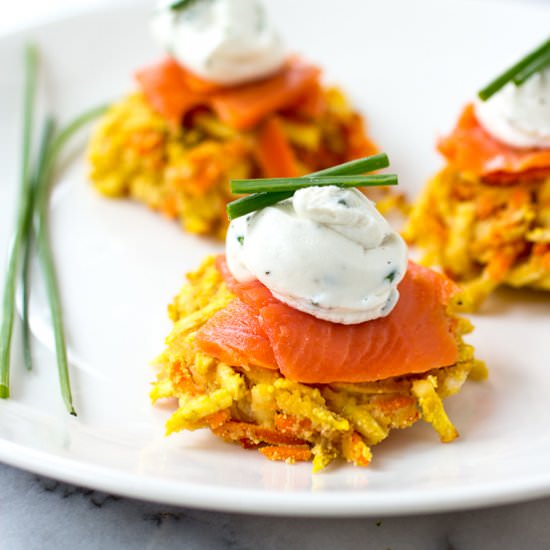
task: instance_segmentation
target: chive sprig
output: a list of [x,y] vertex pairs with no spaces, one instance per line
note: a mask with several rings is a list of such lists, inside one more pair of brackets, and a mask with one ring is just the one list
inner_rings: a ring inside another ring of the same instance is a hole
[[267,192],[295,191],[313,186],[325,186],[332,185],[342,187],[360,187],[394,185],[398,183],[396,175],[389,174],[363,176],[359,175],[333,176],[314,176],[290,178],[275,178],[232,180],[231,185],[232,192],[237,194]]
[[176,1],[170,4],[169,6],[170,10],[177,11],[182,10],[195,1],[196,0],[176,0]]
[[85,112],[77,117],[60,131],[57,135],[47,129],[49,125],[53,126],[53,120],[48,120],[46,124],[44,148],[46,152],[39,168],[39,175],[36,186],[35,207],[35,223],[37,255],[44,279],[51,316],[54,336],[58,374],[62,396],[66,407],[70,414],[76,416],[70,384],[69,368],[60,294],[57,279],[52,247],[49,239],[48,216],[49,198],[57,159],[65,144],[85,125],[105,112],[107,107],[102,105]]
[[[28,371],[32,369],[32,364],[31,333],[29,312],[30,306],[30,268],[33,246],[33,232],[30,225],[32,222],[32,216],[29,216],[29,226],[26,232],[25,248],[23,262],[21,277],[22,295],[22,309],[21,313],[22,327],[22,338],[24,363]],[[33,177],[32,186],[30,190],[30,206],[31,212],[34,212],[36,201],[36,193],[37,187],[45,166],[49,147],[53,134],[55,126],[52,118],[49,116],[43,128],[40,143],[39,152]]]
[[390,158],[385,153],[381,153],[351,161],[296,178],[274,178],[250,180],[232,180],[230,189],[235,193],[253,193],[227,204],[227,212],[230,220],[240,217],[249,213],[274,204],[291,197],[297,189],[318,185],[335,185],[343,187],[356,186],[385,186],[398,184],[397,176],[392,174],[361,176],[361,174],[388,167]]
[[2,318],[0,329],[0,398],[7,398],[10,394],[9,386],[10,381],[11,348],[15,310],[15,297],[17,285],[17,277],[30,225],[31,211],[31,161],[32,133],[38,62],[38,55],[35,47],[30,45],[25,48],[24,57],[25,74],[24,87],[23,126],[21,172],[14,234],[8,254],[7,271],[3,291]]
[[[3,292],[3,312],[0,330],[0,398],[8,398],[10,394],[11,345],[15,312],[15,296],[19,274],[21,278],[22,298],[23,350],[24,362],[27,369],[32,369],[31,336],[29,317],[29,307],[30,285],[29,274],[32,249],[33,219],[37,254],[45,283],[52,321],[61,394],[69,414],[76,415],[72,398],[60,296],[56,275],[53,253],[49,237],[48,224],[49,196],[58,158],[68,140],[86,124],[106,111],[107,106],[96,107],[78,116],[57,134],[53,118],[48,116],[44,125],[39,151],[35,166],[31,163],[32,134],[38,63],[38,52],[34,46],[30,45],[25,48],[25,69],[22,156],[22,162],[16,222],[12,242],[9,250],[7,271]],[[23,254],[23,264],[19,270]]]
[[485,101],[495,94],[511,81],[517,86],[520,86],[534,74],[550,66],[550,38],[525,56],[520,60],[497,77],[477,93],[481,100]]

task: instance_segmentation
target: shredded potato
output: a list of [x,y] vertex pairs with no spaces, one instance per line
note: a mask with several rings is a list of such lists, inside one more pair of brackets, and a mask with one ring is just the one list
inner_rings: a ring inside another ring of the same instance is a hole
[[459,435],[444,411],[442,399],[459,391],[470,374],[479,380],[487,376],[484,364],[474,359],[472,347],[464,344],[461,336],[472,329],[466,320],[455,318],[457,340],[459,344],[459,359],[457,364],[423,374],[399,377],[376,382],[309,385],[287,380],[276,371],[255,367],[244,368],[227,365],[198,351],[194,344],[195,333],[214,313],[227,305],[234,297],[226,286],[214,263],[214,258],[208,258],[197,271],[188,275],[188,282],[168,308],[174,325],[164,351],[157,360],[158,376],[151,392],[152,401],[176,397],[179,405],[167,422],[167,434],[183,430],[207,428],[223,439],[250,449],[257,449],[268,459],[288,462],[312,461],[314,471],[319,471],[339,457],[358,466],[367,466],[372,460],[371,447],[384,440],[392,429],[405,429],[421,419],[431,424],[443,442],[452,441]]
[[460,299],[461,310],[475,310],[498,285],[505,284],[515,287],[528,287],[550,291],[550,178],[523,181],[513,184],[487,184],[477,178],[461,174],[449,166],[435,176],[428,184],[412,210],[404,235],[409,242],[420,246],[424,252],[423,264],[438,265],[451,277],[463,284],[464,291]]
[[[190,113],[182,125],[175,125],[164,119],[151,108],[141,93],[134,93],[112,106],[97,126],[89,145],[88,155],[91,168],[90,177],[96,189],[107,197],[129,197],[144,203],[169,218],[179,220],[186,230],[193,233],[213,235],[223,239],[227,227],[226,204],[235,198],[229,191],[229,180],[235,179],[263,177],[258,154],[260,127],[245,131],[237,131],[221,121],[213,112],[203,109]],[[363,120],[349,105],[344,95],[334,87],[323,90],[323,106],[320,112],[313,114],[290,110],[276,114],[294,156],[298,174],[304,174],[377,152],[376,148],[366,135]],[[393,197],[388,205],[403,204],[402,196],[385,189],[376,192],[380,198]]]

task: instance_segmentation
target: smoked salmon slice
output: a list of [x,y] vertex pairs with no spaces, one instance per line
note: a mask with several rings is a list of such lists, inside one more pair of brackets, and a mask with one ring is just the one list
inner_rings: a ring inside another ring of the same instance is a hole
[[273,76],[255,82],[229,87],[221,87],[203,80],[186,70],[170,57],[158,64],[142,69],[136,73],[136,78],[148,102],[154,110],[167,119],[177,124],[181,123],[184,115],[192,109],[201,106],[211,108],[223,122],[239,130],[249,129],[272,113],[292,107],[311,93],[315,93],[320,72],[318,68],[303,61],[296,57],[291,57],[280,71]]
[[237,298],[225,308],[215,314],[203,328],[197,336],[197,341],[202,351],[228,364],[242,366],[255,365],[276,370],[277,366],[270,343],[261,326],[258,316],[254,309]]
[[506,183],[510,181],[517,181],[519,175],[523,176],[536,177],[550,174],[550,149],[519,149],[511,147],[493,138],[481,125],[475,115],[473,104],[468,104],[463,111],[455,128],[451,134],[438,142],[438,149],[447,159],[450,163],[461,171],[474,174],[494,183]]
[[242,366],[257,364],[257,357],[261,357],[262,366],[279,369],[286,378],[304,383],[365,382],[422,372],[454,364],[458,357],[458,346],[454,331],[454,321],[446,312],[447,303],[457,289],[456,285],[444,276],[411,262],[405,277],[399,286],[400,298],[396,306],[388,316],[356,325],[343,325],[321,320],[287,306],[272,296],[268,289],[257,281],[241,284],[232,277],[222,255],[217,265],[230,289],[237,297],[226,309],[219,312],[206,323],[197,334],[197,345],[205,352],[231,365]]

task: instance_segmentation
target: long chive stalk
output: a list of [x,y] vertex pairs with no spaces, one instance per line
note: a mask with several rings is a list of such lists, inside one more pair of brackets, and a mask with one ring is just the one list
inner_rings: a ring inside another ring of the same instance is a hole
[[516,86],[520,86],[536,73],[543,70],[548,67],[550,67],[550,47],[544,56],[543,55],[534,60],[532,64],[529,65],[523,70],[514,76],[513,81]]
[[541,58],[547,55],[550,50],[550,39],[547,39],[546,41],[496,78],[481,90],[478,93],[479,98],[484,101],[488,99],[510,82],[523,73],[524,75],[527,69],[534,64]]
[[[357,175],[389,166],[389,157],[384,153],[380,153],[375,155],[354,160],[309,174],[303,178],[325,176],[346,176]],[[253,194],[236,200],[227,205],[227,212],[230,220],[237,218],[259,209],[275,204],[292,196],[294,191],[268,193],[266,192]]]
[[77,416],[73,403],[68,364],[66,344],[60,295],[57,279],[53,254],[49,238],[48,225],[48,208],[51,183],[57,158],[61,150],[68,140],[82,127],[105,112],[107,106],[101,106],[90,110],[77,117],[60,132],[52,138],[48,147],[43,166],[37,182],[36,195],[36,225],[36,243],[39,262],[43,273],[51,315],[54,335],[58,372],[62,396],[66,407],[70,414]]
[[290,178],[276,178],[232,180],[231,185],[231,192],[239,194],[265,192],[272,192],[295,191],[313,186],[327,186],[332,185],[342,187],[357,187],[380,186],[396,185],[398,183],[397,176],[392,174],[378,174],[365,176],[358,175],[352,176],[313,176]]
[[36,82],[38,62],[38,55],[35,47],[30,45],[25,48],[24,60],[25,70],[22,151],[20,185],[17,210],[16,225],[8,256],[7,272],[3,290],[2,318],[0,330],[0,398],[8,398],[10,394],[9,384],[10,380],[11,345],[15,310],[15,297],[18,271],[22,249],[27,235],[25,231],[29,225],[28,221],[31,215],[31,179],[30,160],[32,141],[32,126],[34,115],[34,101],[36,93]]
[[270,206],[293,196],[294,192],[290,191],[291,192],[278,192],[272,193],[268,192],[255,194],[237,199],[227,205],[227,211],[229,219],[232,220],[245,215],[251,212]]
[[307,177],[320,176],[334,176],[357,175],[389,167],[390,163],[389,158],[386,153],[380,153],[373,155],[353,160],[315,172],[308,174]]
[[183,9],[189,6],[195,0],[178,0],[169,5],[169,8],[174,11],[178,11]]
[[[23,356],[25,365],[28,371],[32,369],[31,332],[30,328],[29,311],[30,289],[30,264],[32,248],[32,216],[29,216],[27,232],[21,277],[22,291],[22,310],[21,314],[22,326]],[[40,143],[40,148],[36,166],[34,172],[31,185],[31,193],[30,208],[31,214],[34,210],[35,200],[35,194],[40,176],[46,167],[47,153],[53,136],[54,128],[54,122],[52,118],[48,118],[44,127]]]

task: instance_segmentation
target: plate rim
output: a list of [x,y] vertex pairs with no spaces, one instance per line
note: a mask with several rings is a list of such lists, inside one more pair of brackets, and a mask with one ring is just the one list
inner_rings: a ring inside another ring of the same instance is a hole
[[[307,517],[387,517],[471,510],[514,503],[547,497],[550,493],[550,474],[531,477],[527,481],[491,482],[486,484],[447,489],[428,489],[422,492],[419,500],[418,491],[390,491],[373,494],[368,492],[330,491],[330,505],[323,499],[314,499],[315,491],[298,491],[291,494],[284,491],[227,488],[181,481],[176,482],[152,476],[144,477],[107,467],[63,457],[8,441],[0,438],[0,461],[15,467],[64,482],[130,498],[163,504],[220,512],[234,512],[256,515]],[[24,455],[17,454],[23,449]]]

